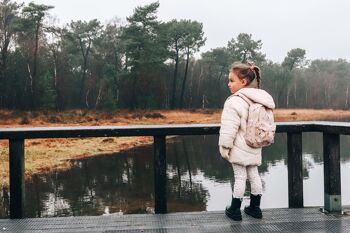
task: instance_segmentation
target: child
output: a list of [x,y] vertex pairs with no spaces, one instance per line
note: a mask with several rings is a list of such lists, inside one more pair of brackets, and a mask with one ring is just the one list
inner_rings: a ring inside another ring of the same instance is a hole
[[[219,147],[221,156],[232,164],[235,179],[234,184],[231,206],[227,207],[225,212],[227,216],[234,220],[238,221],[243,220],[240,209],[245,190],[246,180],[248,178],[251,186],[250,205],[244,208],[245,213],[255,218],[262,218],[262,213],[260,207],[260,203],[262,192],[262,186],[261,179],[258,172],[257,166],[261,165],[261,148],[253,148],[247,145],[244,138],[247,123],[249,104],[241,97],[237,95],[231,95],[225,102],[221,118],[221,124],[219,140]],[[232,94],[238,93],[242,94],[248,98],[253,102],[259,103],[271,109],[275,107],[273,99],[266,91],[259,89],[261,80],[260,71],[258,67],[251,64],[234,63],[231,68],[229,74],[229,81],[228,86]]]

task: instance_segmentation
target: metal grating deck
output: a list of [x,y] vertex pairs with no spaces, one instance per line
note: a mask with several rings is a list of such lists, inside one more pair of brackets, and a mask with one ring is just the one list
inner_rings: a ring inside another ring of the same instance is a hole
[[256,232],[312,232],[316,233],[325,232],[350,232],[350,216],[346,215],[341,216],[331,215],[326,215],[320,212],[318,208],[304,208],[300,209],[269,209],[263,211],[264,217],[262,220],[252,218],[243,214],[243,222],[235,222],[226,217],[223,211],[217,212],[176,213],[161,215],[147,215],[143,214],[129,215],[89,216],[50,218],[40,218],[15,220],[5,219],[0,219],[0,233],[5,232],[19,232],[23,233],[32,232],[87,232],[118,233],[181,233],[186,232],[195,233]]

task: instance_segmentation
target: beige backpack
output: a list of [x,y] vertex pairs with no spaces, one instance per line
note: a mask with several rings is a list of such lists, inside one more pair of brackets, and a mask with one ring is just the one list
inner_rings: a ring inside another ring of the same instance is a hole
[[249,104],[248,117],[247,123],[246,132],[244,136],[246,142],[250,147],[257,148],[263,147],[271,145],[274,141],[274,139],[276,128],[272,109],[268,108],[261,104],[253,102],[251,100],[241,93],[237,93],[235,94],[243,99]]

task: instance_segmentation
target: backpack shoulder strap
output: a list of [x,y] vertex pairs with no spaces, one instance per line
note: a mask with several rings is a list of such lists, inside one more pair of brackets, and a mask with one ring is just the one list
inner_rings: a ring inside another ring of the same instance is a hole
[[255,102],[253,102],[247,97],[243,94],[241,93],[235,93],[234,95],[241,97],[243,100],[247,102],[249,106],[253,104]]

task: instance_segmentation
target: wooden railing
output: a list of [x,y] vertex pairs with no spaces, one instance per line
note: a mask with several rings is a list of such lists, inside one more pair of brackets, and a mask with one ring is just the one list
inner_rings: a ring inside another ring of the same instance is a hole
[[[136,136],[154,136],[154,151],[155,213],[167,213],[166,180],[166,136],[175,135],[210,135],[219,133],[220,127],[218,124],[193,124],[191,125],[148,125],[114,126],[78,127],[57,127],[35,128],[0,128],[0,139],[9,139],[10,183],[10,218],[24,218],[25,182],[24,172],[25,166],[24,143],[25,139],[50,138],[105,137]],[[288,161],[288,182],[289,204],[289,208],[303,208],[303,202],[302,145],[302,132],[323,132],[324,174],[324,209],[329,212],[340,212],[342,208],[341,199],[340,158],[340,145],[339,143],[340,135],[350,135],[350,123],[336,122],[282,122],[277,124],[277,133],[287,133]]]

